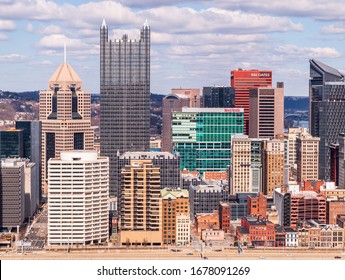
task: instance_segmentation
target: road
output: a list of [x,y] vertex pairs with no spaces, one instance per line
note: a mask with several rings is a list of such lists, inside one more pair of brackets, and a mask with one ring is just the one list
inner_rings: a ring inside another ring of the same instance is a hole
[[[117,250],[99,249],[91,251],[80,249],[81,250],[68,252],[66,251],[59,252],[49,251],[32,251],[25,253],[3,253],[0,255],[0,259],[4,260],[9,259],[15,260],[28,259],[26,260],[40,259],[45,260],[60,259],[64,260],[73,259],[83,260],[88,259],[111,260],[132,259],[145,260],[149,259],[160,260],[176,260],[201,259],[201,253],[188,249],[184,249],[178,252],[174,252],[170,249],[160,250]],[[325,259],[334,260],[335,255],[343,258],[339,261],[345,260],[345,253],[338,250],[310,251],[276,250],[246,250],[243,254],[238,254],[235,250],[218,252],[218,251],[205,250],[203,256],[210,260],[293,260],[301,259],[308,260]]]

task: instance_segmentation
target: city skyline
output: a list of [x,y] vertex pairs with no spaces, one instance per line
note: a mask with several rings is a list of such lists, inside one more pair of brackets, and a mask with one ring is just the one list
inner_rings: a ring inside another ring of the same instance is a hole
[[[171,88],[181,87],[188,88],[200,88],[213,85],[228,86],[230,82],[230,71],[238,68],[272,70],[273,74],[273,83],[284,80],[286,95],[308,96],[309,59],[314,58],[339,70],[345,69],[341,44],[344,39],[345,26],[342,22],[345,7],[335,0],[326,2],[311,0],[301,2],[293,0],[286,4],[276,1],[262,2],[255,0],[244,2],[238,0],[220,1],[176,1],[174,7],[167,1],[145,1],[145,4],[135,0],[125,1],[75,1],[71,4],[64,0],[46,1],[30,1],[0,0],[0,39],[2,46],[0,53],[0,61],[3,66],[0,72],[2,86],[1,90],[20,91],[44,89],[48,76],[63,60],[63,41],[67,43],[67,60],[76,70],[85,82],[85,87],[94,93],[99,93],[99,28],[104,18],[110,27],[109,37],[119,39],[127,32],[130,39],[140,36],[137,27],[142,25],[147,19],[152,29],[151,76],[151,92],[168,94]],[[11,78],[17,76],[16,83]]]

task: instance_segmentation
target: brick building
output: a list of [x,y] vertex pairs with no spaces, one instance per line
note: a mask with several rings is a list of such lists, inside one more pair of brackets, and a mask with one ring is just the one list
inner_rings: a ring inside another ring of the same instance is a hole
[[220,201],[219,208],[219,215],[220,229],[222,229],[225,233],[229,233],[230,231],[230,207],[229,203],[221,202]]
[[250,215],[261,215],[264,217],[266,217],[267,202],[267,197],[265,196],[260,192],[258,195],[259,196],[248,196],[247,207],[247,214]]
[[275,233],[274,224],[270,221],[266,219],[261,219],[256,216],[249,216],[241,219],[241,226],[237,228],[236,233],[238,234],[237,238],[241,241],[241,232],[248,232],[248,236],[247,241],[248,243],[257,247],[275,247]]
[[218,210],[214,210],[213,213],[201,213],[196,215],[196,218],[195,227],[199,235],[200,234],[201,236],[202,231],[211,229],[214,230],[219,230],[220,228],[219,219],[219,215]]
[[[163,230],[163,244],[174,244],[176,243],[178,233],[181,233],[182,238],[182,230],[189,233],[189,217],[190,213],[189,208],[189,194],[187,190],[163,188],[160,193],[162,198],[162,206],[163,212],[162,216]],[[188,216],[188,222],[187,220],[188,227],[183,226],[186,222],[184,217],[178,217],[182,214]],[[189,243],[189,235],[187,239],[182,242],[178,242],[183,244]]]

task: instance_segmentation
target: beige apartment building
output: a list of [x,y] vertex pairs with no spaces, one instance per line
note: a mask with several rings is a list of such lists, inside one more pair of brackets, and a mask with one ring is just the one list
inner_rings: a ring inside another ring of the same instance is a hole
[[130,164],[121,169],[121,224],[120,241],[122,245],[131,246],[144,245],[162,245],[162,200],[160,196],[160,168],[153,165],[152,160],[131,160]]
[[272,139],[274,140],[269,140],[265,141],[265,147],[263,155],[263,194],[272,197],[275,189],[284,186],[284,140]]
[[48,82],[48,89],[40,91],[40,107],[39,118],[42,123],[42,182],[43,192],[47,194],[47,163],[50,158],[60,157],[61,151],[74,150],[92,150],[94,142],[94,133],[91,127],[91,99],[90,92],[87,92],[82,89],[82,81],[70,65],[66,63],[62,63]]
[[276,88],[268,87],[264,87],[254,88],[250,89],[249,102],[249,137],[252,138],[273,138],[279,134],[283,134],[284,128],[284,85],[282,82],[278,82]]
[[161,190],[161,195],[163,207],[162,220],[163,218],[163,243],[172,245],[175,244],[185,245],[189,244],[190,232],[190,218],[189,195],[189,191],[185,189],[171,189],[165,188]]
[[320,138],[316,137],[312,137],[309,133],[301,133],[296,140],[297,166],[297,181],[301,183],[305,181],[317,181],[319,178],[319,146]]

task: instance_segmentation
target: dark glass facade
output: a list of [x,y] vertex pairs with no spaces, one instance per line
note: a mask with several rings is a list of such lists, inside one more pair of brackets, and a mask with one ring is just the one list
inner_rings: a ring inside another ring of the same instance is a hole
[[204,87],[203,90],[203,104],[204,108],[231,108],[235,107],[235,89],[231,87]]
[[[46,166],[48,166],[48,162],[50,158],[54,158],[55,156],[55,151],[56,149],[55,144],[56,146],[55,137],[55,133],[46,133],[46,144],[45,142],[46,150]],[[49,173],[46,173],[46,177],[48,174]]]
[[13,158],[17,157],[22,158],[24,157],[23,140],[23,130],[19,130],[17,129],[13,130],[9,129],[10,130],[4,130],[0,131],[0,158],[5,158],[9,157]]
[[42,186],[41,178],[40,174],[42,169],[41,164],[41,136],[42,126],[40,121],[35,120],[33,121],[16,121],[16,129],[23,129],[23,150],[24,158],[27,158],[38,166],[37,171],[37,176],[39,179],[39,191],[38,189],[39,197],[40,202],[42,195],[42,191],[41,184]]
[[84,148],[84,133],[74,133],[74,150],[83,150]]
[[100,29],[100,137],[101,155],[109,157],[110,163],[110,196],[118,196],[120,191],[119,180],[119,167],[116,165],[118,156],[123,153],[129,151],[149,151],[150,131],[150,29],[146,24],[142,27],[139,40],[130,40],[126,34],[119,40],[108,40],[108,27],[103,23]]
[[331,163],[330,146],[338,141],[338,134],[345,132],[345,90],[344,75],[336,70],[316,60],[310,60],[310,74],[309,97],[309,129],[312,136],[316,137],[320,137],[319,152],[319,179],[330,180],[331,176]]

